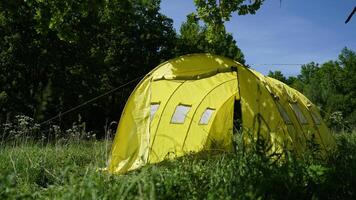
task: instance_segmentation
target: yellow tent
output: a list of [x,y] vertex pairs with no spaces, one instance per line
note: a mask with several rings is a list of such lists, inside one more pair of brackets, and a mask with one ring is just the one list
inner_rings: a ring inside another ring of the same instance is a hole
[[243,138],[246,144],[253,142],[257,138],[262,138],[270,144],[270,152],[281,152],[285,148],[299,153],[304,151],[308,146],[309,141],[319,145],[322,150],[332,150],[335,146],[335,141],[321,118],[317,108],[307,98],[297,91],[274,79],[263,75],[236,62],[224,57],[208,54],[193,54],[176,58],[161,64],[145,76],[137,86],[129,98],[122,114],[113,144],[108,167],[108,171],[114,173],[122,173],[139,167],[149,163],[156,163],[168,158],[172,158],[185,154],[215,148],[218,143],[219,147],[228,151],[232,149],[232,144],[234,113],[240,109],[243,130],[244,134],[252,136]]

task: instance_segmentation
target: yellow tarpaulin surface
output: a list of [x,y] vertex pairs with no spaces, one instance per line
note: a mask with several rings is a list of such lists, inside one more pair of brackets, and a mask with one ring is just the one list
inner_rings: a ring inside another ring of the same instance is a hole
[[279,153],[286,149],[302,153],[307,147],[307,143],[311,141],[319,145],[322,150],[331,150],[336,146],[332,136],[322,120],[315,106],[304,96],[295,90],[280,82],[247,68],[236,62],[226,58],[209,54],[193,54],[174,59],[161,64],[149,73],[137,86],[128,100],[122,115],[113,144],[108,167],[108,171],[114,173],[123,173],[129,170],[135,169],[148,163],[154,163],[184,155],[193,152],[217,148],[228,151],[232,150],[233,123],[234,109],[235,101],[240,101],[244,139],[246,145],[253,143],[258,139],[264,139],[270,146],[271,153]]

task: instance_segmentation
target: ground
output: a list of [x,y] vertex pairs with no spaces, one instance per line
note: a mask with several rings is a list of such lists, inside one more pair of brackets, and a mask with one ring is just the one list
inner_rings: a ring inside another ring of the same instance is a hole
[[312,152],[297,158],[289,152],[283,161],[271,160],[261,152],[256,150],[244,151],[240,148],[233,153],[204,152],[169,161],[154,165],[150,165],[123,175],[110,175],[98,169],[105,167],[110,145],[108,141],[59,141],[48,144],[23,140],[19,142],[2,144],[0,148],[0,199],[170,199],[174,198],[183,199],[309,199],[356,199],[356,133],[335,134],[338,142],[338,151],[334,153],[327,159],[321,159]]

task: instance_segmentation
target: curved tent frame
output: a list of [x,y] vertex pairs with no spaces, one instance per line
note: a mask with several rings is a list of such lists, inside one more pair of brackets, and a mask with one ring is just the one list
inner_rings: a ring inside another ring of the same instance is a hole
[[[121,173],[135,169],[148,163],[156,163],[166,159],[184,155],[188,153],[217,148],[228,151],[232,150],[234,106],[241,105],[241,117],[245,144],[252,143],[261,138],[270,145],[270,151],[274,153],[280,153],[287,149],[300,153],[307,149],[310,141],[320,146],[322,150],[327,151],[335,148],[335,142],[329,130],[323,122],[317,109],[305,96],[281,82],[272,78],[267,77],[232,60],[227,58],[210,54],[191,54],[170,60],[159,65],[144,77],[134,90],[128,100],[121,117],[113,144],[108,167],[108,171],[114,173]],[[237,100],[241,104],[234,104]]]

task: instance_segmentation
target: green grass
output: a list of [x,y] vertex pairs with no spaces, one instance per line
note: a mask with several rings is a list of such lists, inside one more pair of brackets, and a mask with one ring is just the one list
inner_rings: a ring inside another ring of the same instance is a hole
[[243,152],[239,150],[235,153],[222,153],[205,152],[194,155],[189,155],[176,160],[168,161],[155,165],[150,165],[124,175],[110,175],[96,170],[105,166],[107,151],[107,144],[102,141],[67,142],[60,144],[43,145],[29,142],[15,145],[8,144],[0,146],[0,199],[173,199],[274,199],[356,199],[356,133],[350,134],[337,134],[338,151],[329,158],[324,160],[316,158],[312,153],[305,154],[303,158],[297,158],[289,153],[284,162],[274,162],[258,151]]

